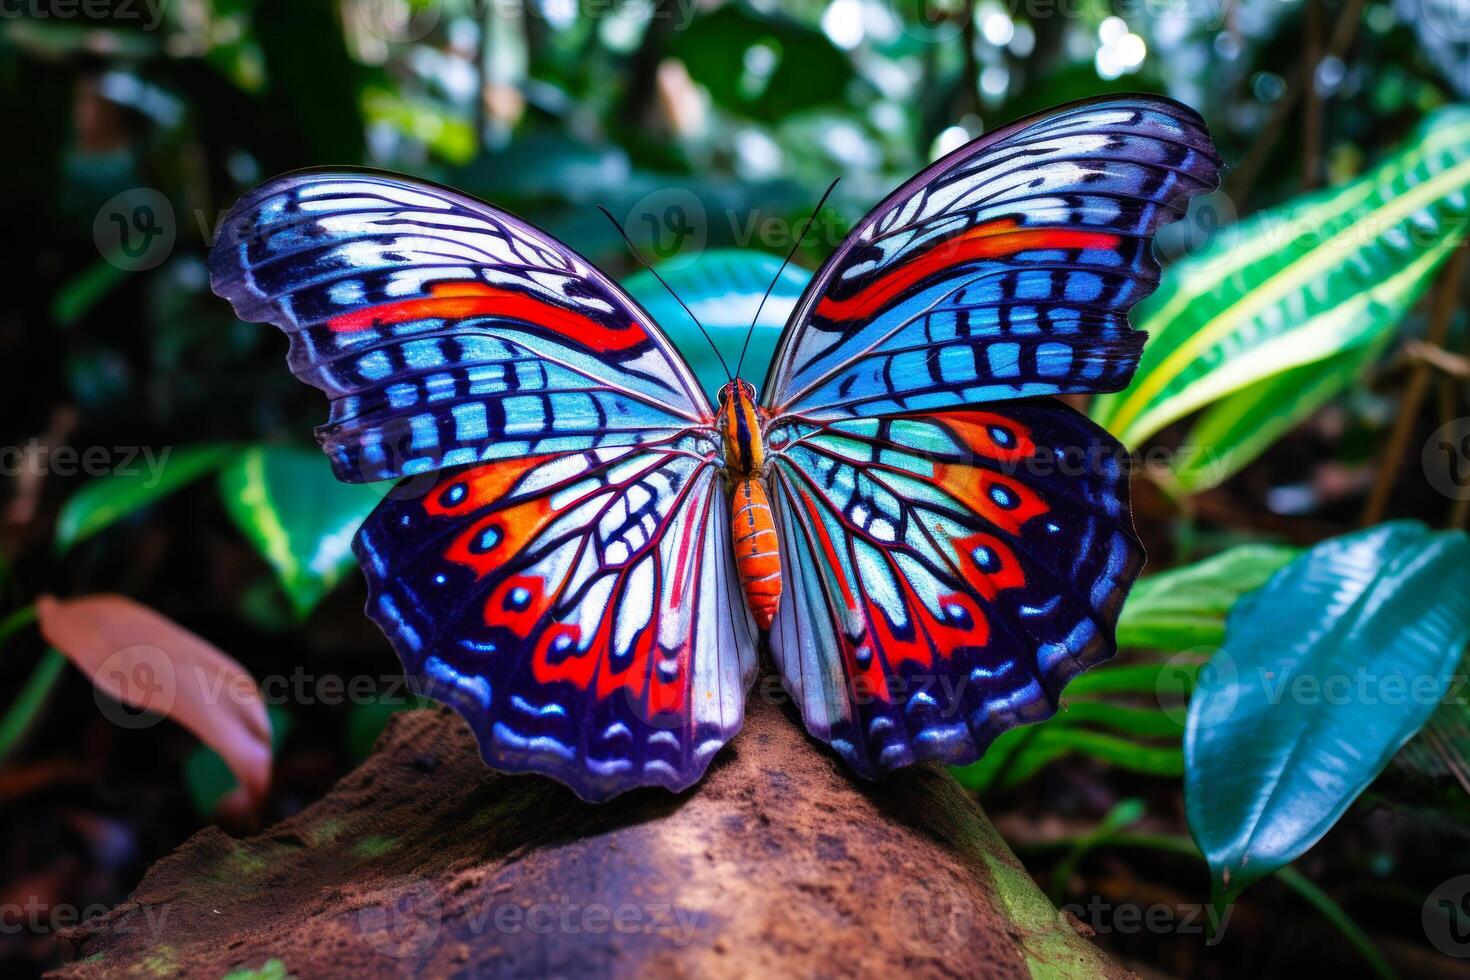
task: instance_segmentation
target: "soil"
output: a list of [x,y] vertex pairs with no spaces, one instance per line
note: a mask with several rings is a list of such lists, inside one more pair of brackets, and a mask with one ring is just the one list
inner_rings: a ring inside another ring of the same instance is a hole
[[548,778],[500,775],[484,768],[469,730],[446,708],[397,715],[369,759],[313,806],[256,837],[238,840],[209,827],[151,868],[128,901],[67,934],[75,958],[57,977],[225,975],[236,969],[300,976],[838,976],[903,972],[910,976],[1125,976],[1048,904],[969,795],[941,768],[919,765],[879,784],[858,782],[780,708],[753,697],[744,732],[719,755],[703,782],[678,797],[659,790],[636,791],[603,805],[586,804]]

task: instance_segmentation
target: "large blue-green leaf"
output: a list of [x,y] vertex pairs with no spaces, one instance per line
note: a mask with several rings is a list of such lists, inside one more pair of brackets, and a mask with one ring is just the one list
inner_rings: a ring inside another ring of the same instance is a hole
[[1216,894],[1227,901],[1249,884],[1285,865],[1322,837],[1397,751],[1430,717],[1446,690],[1470,634],[1470,538],[1460,532],[1433,532],[1415,520],[1389,523],[1320,543],[1284,567],[1262,588],[1239,601],[1228,618],[1224,647],[1211,662],[1215,680],[1197,688],[1190,704],[1185,739],[1187,817],[1192,834],[1211,864]]
[[[781,259],[766,253],[748,250],[708,250],[691,263],[659,272],[704,326],[733,371],[749,327],[765,291],[781,266]],[[718,360],[690,317],[648,271],[631,275],[623,284],[673,340],[712,399],[720,386],[728,380]],[[772,290],[753,333],[741,374],[758,385],[765,375],[780,333],[810,275],[809,271],[788,265]]]
[[[1127,445],[1136,446],[1169,423],[1261,381],[1370,343],[1392,329],[1422,294],[1438,267],[1464,238],[1470,215],[1470,108],[1454,106],[1438,110],[1376,168],[1341,186],[1308,195],[1226,226],[1208,245],[1168,269],[1157,292],[1140,305],[1133,320],[1151,335],[1130,388],[1095,399],[1092,416]],[[1215,446],[1216,453],[1234,453],[1236,465],[1263,446],[1257,441],[1238,446]]]
[[355,563],[350,544],[359,526],[380,500],[384,491],[380,486],[339,483],[319,451],[291,447],[257,446],[246,450],[220,474],[220,494],[232,519],[272,568],[298,616],[306,616]]

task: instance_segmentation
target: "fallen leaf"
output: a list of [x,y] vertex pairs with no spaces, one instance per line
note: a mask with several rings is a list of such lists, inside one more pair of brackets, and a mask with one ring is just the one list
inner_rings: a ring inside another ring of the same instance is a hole
[[180,723],[222,756],[254,806],[260,805],[269,784],[272,765],[270,721],[257,683],[239,663],[208,642],[151,609],[120,595],[99,594],[66,600],[44,595],[36,603],[40,629],[45,639],[81,669],[98,689],[132,710],[149,713],[139,716],[117,707],[105,712],[114,722],[127,727],[146,727],[162,716]]

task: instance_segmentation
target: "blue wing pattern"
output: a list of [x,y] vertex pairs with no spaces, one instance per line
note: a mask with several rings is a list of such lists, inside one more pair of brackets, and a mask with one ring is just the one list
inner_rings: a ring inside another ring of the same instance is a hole
[[325,391],[331,400],[330,420],[316,432],[339,478],[355,482],[386,479],[458,465],[546,452],[645,443],[709,421],[710,407],[683,360],[635,301],[584,258],[553,238],[505,212],[444,188],[414,179],[365,171],[305,171],[274,179],[246,195],[224,218],[211,259],[212,286],[246,320],[272,322],[290,335],[289,367],[298,378]]
[[681,790],[699,779],[716,751],[738,731],[756,663],[752,628],[731,567],[727,499],[710,441],[688,435],[668,443],[496,461],[444,471],[426,494],[395,493],[372,513],[354,544],[369,585],[368,611],[427,693],[459,710],[477,734],[486,763],[498,770],[550,773],[587,800],[599,801],[643,784]]
[[1159,268],[1150,247],[1157,226],[1182,216],[1189,197],[1216,188],[1220,164],[1202,122],[1192,110],[1164,98],[1132,96],[1081,102],[1011,124],[949,154],[894,193],[863,220],[815,276],[798,303],[762,390],[769,415],[795,414],[810,419],[858,417],[1060,393],[1113,391],[1127,386],[1146,338],[1128,327],[1127,310],[1157,286]]
[[1054,714],[1062,687],[1077,673],[1112,656],[1118,611],[1144,559],[1128,512],[1127,459],[1117,443],[1079,414],[1048,399],[1009,402],[990,410],[965,409],[826,423],[784,423],[772,430],[772,499],[789,585],[770,635],[775,662],[811,733],[831,744],[856,771],[871,778],[923,759],[971,763],[1002,730]]
[[1183,215],[1190,197],[1216,187],[1220,162],[1196,113],[1165,98],[1128,96],[1072,104],[1007,126],[943,158],[876,207],[823,266],[800,299],[763,387],[773,507],[789,584],[770,638],[776,662],[812,733],[828,741],[859,772],[872,777],[921,759],[970,763],[1007,727],[1051,716],[1067,680],[1113,654],[1116,617],[1144,558],[1129,513],[1126,458],[1110,436],[1050,395],[1117,390],[1129,382],[1145,338],[1128,325],[1127,311],[1158,284],[1151,236],[1160,225]]

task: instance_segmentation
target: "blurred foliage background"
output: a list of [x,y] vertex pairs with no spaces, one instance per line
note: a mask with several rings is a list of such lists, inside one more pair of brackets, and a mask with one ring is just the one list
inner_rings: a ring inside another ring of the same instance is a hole
[[[218,218],[251,184],[299,166],[365,164],[430,177],[522,214],[617,273],[633,268],[597,204],[622,217],[640,247],[704,299],[762,289],[797,224],[834,176],[844,178],[796,258],[812,269],[871,205],[934,158],[1000,123],[1068,100],[1123,90],[1168,93],[1205,115],[1228,167],[1225,186],[1161,238],[1161,252],[1181,261],[1139,320],[1155,336],[1135,390],[1085,407],[1136,450],[1204,445],[1230,462],[1214,472],[1176,461],[1145,469],[1135,484],[1139,525],[1160,573],[1130,610],[1123,671],[1073,685],[1077,714],[1017,737],[961,775],[1060,904],[1075,903],[1100,942],[1144,975],[1288,975],[1306,964],[1354,973],[1450,975],[1459,964],[1426,939],[1425,896],[1467,860],[1464,713],[1436,717],[1306,860],[1242,898],[1222,944],[1207,945],[1197,917],[1209,880],[1186,828],[1182,706],[1159,702],[1165,657],[1220,645],[1231,604],[1310,546],[1390,516],[1463,527],[1467,505],[1442,487],[1456,460],[1418,451],[1430,432],[1463,418],[1469,366],[1461,295],[1470,135],[1456,100],[1470,95],[1470,22],[1457,0],[199,0],[23,0],[0,7],[1,169],[8,183],[0,328],[5,404],[0,643],[12,683],[0,705],[1,971],[31,973],[60,961],[56,926],[123,899],[148,864],[215,819],[240,832],[300,810],[364,755],[390,712],[412,705],[388,646],[361,615],[362,588],[345,543],[376,495],[336,485],[308,439],[324,405],[283,369],[284,339],[274,330],[240,322],[208,291],[205,258]],[[234,783],[222,760],[175,726],[117,723],[114,707],[29,629],[38,594],[127,593],[206,637],[267,683],[277,761],[263,809],[219,808]],[[1174,909],[1168,928],[1125,928],[1117,908]],[[358,695],[322,690],[321,678],[367,678]],[[1189,351],[1207,325],[1220,333],[1211,347]]]

